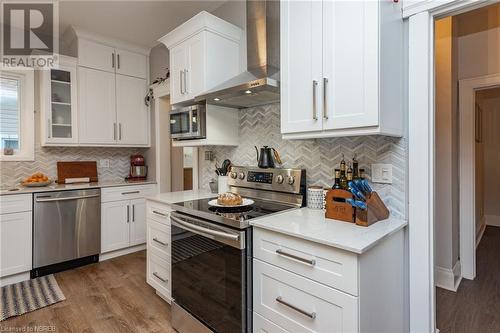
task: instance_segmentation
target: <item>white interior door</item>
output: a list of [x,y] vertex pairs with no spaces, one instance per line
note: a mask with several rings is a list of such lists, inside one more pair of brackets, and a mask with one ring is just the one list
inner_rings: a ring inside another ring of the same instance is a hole
[[281,1],[281,8],[281,133],[309,132],[322,130],[322,32],[322,1]]
[[144,103],[144,97],[148,89],[146,80],[129,76],[116,74],[116,114],[118,126],[118,143],[130,145],[147,145],[149,142],[149,124],[150,114],[149,110]]
[[379,1],[324,1],[323,22],[323,69],[325,102],[323,106],[324,129],[342,129],[360,127],[375,126],[379,125],[378,90],[378,25]]
[[79,97],[79,142],[85,144],[111,144],[115,143],[116,135],[115,75],[114,73],[107,72],[83,67],[79,67],[78,72],[79,80],[78,85]]

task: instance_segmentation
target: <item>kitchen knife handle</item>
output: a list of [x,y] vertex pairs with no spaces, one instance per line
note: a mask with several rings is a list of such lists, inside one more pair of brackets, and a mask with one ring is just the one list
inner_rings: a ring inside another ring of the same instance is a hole
[[317,111],[317,98],[316,93],[318,82],[319,81],[313,80],[313,120],[317,121],[318,120]]

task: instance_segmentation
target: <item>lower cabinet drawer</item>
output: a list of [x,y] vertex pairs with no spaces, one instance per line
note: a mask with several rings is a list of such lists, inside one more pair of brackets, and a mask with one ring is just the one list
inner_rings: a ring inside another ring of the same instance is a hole
[[170,298],[171,292],[171,273],[170,264],[168,261],[161,258],[151,251],[147,251],[147,282],[154,288],[164,295]]
[[254,310],[260,315],[287,331],[292,332],[320,332],[324,333],[345,332],[358,332],[358,298],[339,291],[285,270],[258,260],[254,259],[253,273],[254,291]]
[[255,312],[253,312],[253,332],[256,333],[290,333],[268,320],[261,316]]
[[147,228],[147,244],[148,250],[152,249],[159,254],[164,258],[170,258],[171,254],[171,240],[169,227],[153,221],[148,219]]
[[156,221],[165,225],[170,225],[170,212],[172,211],[170,207],[166,205],[161,204],[150,201],[147,201],[147,219]]

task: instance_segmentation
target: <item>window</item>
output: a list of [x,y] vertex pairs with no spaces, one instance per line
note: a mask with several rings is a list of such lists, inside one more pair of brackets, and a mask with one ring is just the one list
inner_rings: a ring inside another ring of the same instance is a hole
[[[0,160],[7,161],[25,161],[34,159],[34,107],[33,103],[34,97],[34,79],[33,70],[29,69],[11,70],[2,70],[0,72]],[[7,155],[4,154],[4,148],[13,148],[13,155]]]

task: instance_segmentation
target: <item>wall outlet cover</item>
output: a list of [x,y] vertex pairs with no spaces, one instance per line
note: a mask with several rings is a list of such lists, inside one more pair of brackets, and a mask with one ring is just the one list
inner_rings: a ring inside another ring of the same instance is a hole
[[372,164],[371,167],[371,181],[374,183],[379,183],[392,184],[392,165],[390,164]]
[[99,167],[102,168],[109,168],[110,164],[109,166],[109,160],[107,159],[102,159],[100,160],[99,161]]

